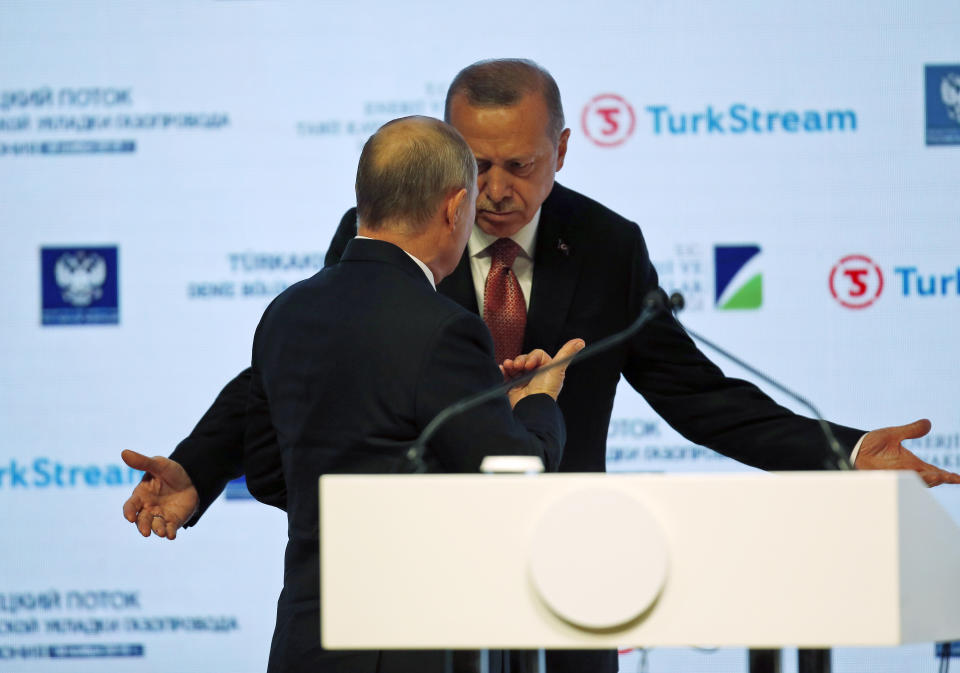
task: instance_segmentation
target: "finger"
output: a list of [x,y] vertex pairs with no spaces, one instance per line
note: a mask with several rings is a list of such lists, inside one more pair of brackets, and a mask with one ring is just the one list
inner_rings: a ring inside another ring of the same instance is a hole
[[577,339],[572,339],[565,343],[555,355],[554,359],[566,358],[572,356],[584,348],[586,344],[583,339],[575,338]]
[[172,540],[176,538],[177,531],[180,526],[179,522],[171,521],[166,522],[166,535],[167,539]]
[[141,510],[138,515],[137,520],[137,528],[143,537],[149,537],[151,533],[152,521],[152,513],[145,510]]
[[160,537],[166,537],[167,533],[167,523],[163,517],[158,515],[152,515],[151,520],[151,529],[153,533]]
[[121,457],[126,464],[134,469],[149,473],[157,473],[159,468],[155,459],[128,449],[121,452]]
[[550,359],[546,352],[541,349],[536,349],[527,355],[524,366],[524,371],[531,371],[549,362]]
[[922,472],[921,476],[929,487],[945,484],[960,484],[960,475],[933,467],[933,470]]
[[932,426],[928,419],[921,419],[912,423],[892,428],[900,438],[919,438],[925,436],[930,430]]
[[137,514],[139,513],[143,506],[142,498],[135,491],[123,506],[123,514],[125,519],[131,523],[135,523],[137,519]]

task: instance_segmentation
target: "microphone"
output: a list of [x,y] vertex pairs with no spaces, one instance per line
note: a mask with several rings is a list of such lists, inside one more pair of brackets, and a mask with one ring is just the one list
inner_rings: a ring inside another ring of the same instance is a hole
[[428,442],[440,427],[451,418],[505,393],[513,387],[524,384],[538,375],[557,367],[580,362],[610,349],[635,335],[659,313],[665,309],[665,295],[659,288],[646,293],[642,301],[643,309],[637,319],[626,328],[584,348],[574,355],[552,361],[548,364],[509,381],[467,397],[446,407],[428,423],[406,454],[408,461],[413,463],[415,473],[422,473],[427,470],[423,457]]
[[[806,399],[721,347],[710,340],[685,326],[677,319],[678,324],[692,337],[728,359],[742,367],[768,384],[776,388],[808,409],[813,415],[819,424],[826,440],[829,449],[834,453],[838,463],[837,467],[842,470],[852,470],[853,466],[850,462],[849,457],[840,445],[829,425],[815,406]],[[669,300],[671,311],[675,314],[684,309],[685,303],[683,295],[677,291],[670,295]]]

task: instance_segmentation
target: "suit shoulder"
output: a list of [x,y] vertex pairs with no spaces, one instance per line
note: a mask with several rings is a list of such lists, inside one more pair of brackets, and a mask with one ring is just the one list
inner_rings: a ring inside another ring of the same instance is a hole
[[322,269],[314,275],[300,280],[287,287],[276,296],[267,307],[268,312],[272,307],[282,306],[290,303],[294,303],[310,294],[313,289],[319,282],[326,269]]
[[439,292],[436,292],[437,301],[432,303],[441,321],[446,324],[460,323],[472,329],[486,330],[485,322],[476,314],[468,310],[452,299]]
[[637,243],[643,241],[643,235],[637,224],[595,200],[557,183],[544,205],[545,211],[549,205],[547,216],[563,223],[563,227],[574,233],[578,231],[595,244],[621,248],[625,246],[633,247]]

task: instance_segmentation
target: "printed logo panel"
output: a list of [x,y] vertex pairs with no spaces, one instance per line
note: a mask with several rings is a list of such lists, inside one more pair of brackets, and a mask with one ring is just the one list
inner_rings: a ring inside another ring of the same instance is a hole
[[960,64],[952,65],[925,65],[925,99],[926,145],[949,145],[960,144]]
[[119,323],[118,274],[118,250],[116,246],[102,247],[45,247],[41,249],[41,279],[42,309],[41,324],[46,325],[102,325]]
[[880,267],[870,258],[864,255],[847,255],[836,263],[829,274],[829,285],[832,296],[844,307],[852,309],[862,309],[872,305],[881,294],[884,286],[884,278]]
[[886,275],[880,265],[865,254],[844,255],[832,268],[829,274],[828,283],[831,294],[838,303],[848,309],[862,309],[873,305],[885,290],[887,276],[891,279],[889,283],[889,293],[903,301],[950,301],[960,296],[960,265],[937,269],[919,266],[915,264],[899,264],[887,267]]
[[[619,94],[605,93],[593,97],[583,106],[581,114],[581,128],[588,139],[596,145],[607,148],[621,145],[631,138],[638,129],[640,133],[656,137],[689,136],[725,136],[731,138],[750,136],[814,136],[826,134],[856,134],[860,126],[858,110],[844,104],[818,108],[763,107],[736,101],[725,104],[708,103],[700,107],[680,109],[664,102],[635,107]],[[956,87],[951,83],[946,94],[952,102],[958,94],[953,91]]]
[[633,134],[636,122],[635,114],[631,105],[622,97],[616,94],[602,94],[595,97],[584,106],[581,117],[581,125],[585,134],[594,144],[604,147],[610,147],[622,144]]
[[757,245],[719,245],[714,248],[715,274],[715,306],[722,310],[734,310],[757,309],[762,306],[763,296],[763,278],[757,262],[762,249]]

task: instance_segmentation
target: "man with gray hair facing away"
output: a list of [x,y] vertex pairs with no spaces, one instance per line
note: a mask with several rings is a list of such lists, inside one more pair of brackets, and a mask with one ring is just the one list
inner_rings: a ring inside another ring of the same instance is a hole
[[[283,507],[289,515],[283,591],[280,596],[268,670],[274,673],[300,671],[401,672],[442,671],[442,652],[339,652],[322,650],[319,639],[318,476],[328,473],[409,472],[407,450],[426,425],[448,404],[501,383],[504,377],[494,360],[492,340],[481,319],[435,291],[435,285],[456,268],[475,220],[476,164],[469,148],[454,128],[431,118],[411,117],[385,124],[366,144],[360,158],[356,182],[360,234],[346,246],[341,262],[285,290],[266,310],[254,338],[244,465],[250,492],[260,500]],[[559,366],[441,426],[422,456],[429,472],[477,472],[482,458],[489,453],[539,455],[548,469],[557,470],[565,437],[563,420],[555,400],[561,388],[565,368]],[[526,370],[552,360],[542,350],[524,357]],[[557,355],[563,357],[584,347],[581,340],[570,340]]]

